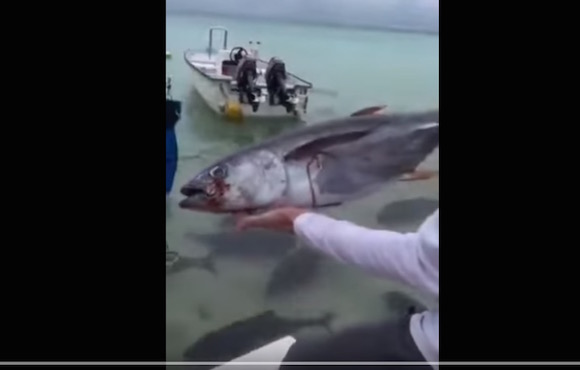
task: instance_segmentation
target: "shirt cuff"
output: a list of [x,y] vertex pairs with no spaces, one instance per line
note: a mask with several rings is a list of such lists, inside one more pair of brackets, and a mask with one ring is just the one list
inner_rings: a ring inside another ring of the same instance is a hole
[[294,233],[300,237],[303,233],[304,228],[308,225],[313,216],[317,216],[317,215],[313,213],[308,212],[300,215],[294,219],[293,226]]

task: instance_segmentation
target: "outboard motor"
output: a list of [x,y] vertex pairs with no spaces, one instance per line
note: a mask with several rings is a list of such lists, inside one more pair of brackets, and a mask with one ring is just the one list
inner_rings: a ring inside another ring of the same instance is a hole
[[254,112],[258,111],[259,101],[258,99],[260,91],[256,88],[255,83],[258,76],[256,60],[251,56],[247,55],[240,60],[237,67],[236,76],[236,80],[239,91],[239,97],[240,103],[244,103],[244,95],[247,99],[247,103],[251,104]]
[[270,105],[276,105],[276,98],[279,105],[283,105],[288,113],[292,112],[295,108],[294,104],[290,102],[290,95],[287,91],[286,86],[287,74],[284,62],[278,58],[274,57],[270,59],[265,75],[265,76],[269,97],[269,101]]

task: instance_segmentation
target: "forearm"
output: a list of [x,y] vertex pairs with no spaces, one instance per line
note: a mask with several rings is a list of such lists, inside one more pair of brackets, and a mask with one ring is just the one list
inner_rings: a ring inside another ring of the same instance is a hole
[[349,222],[336,220],[325,216],[311,213],[306,213],[295,219],[294,228],[296,235],[310,246],[326,254],[343,263],[355,265],[371,273],[392,279],[406,284],[433,294],[438,294],[438,272],[434,272],[432,268],[424,263],[424,257],[422,252],[420,235],[416,233],[405,234],[384,230],[374,230],[358,226]]

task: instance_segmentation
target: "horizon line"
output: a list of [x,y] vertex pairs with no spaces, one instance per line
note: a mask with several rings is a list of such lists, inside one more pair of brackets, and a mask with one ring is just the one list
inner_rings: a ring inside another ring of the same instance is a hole
[[246,14],[237,15],[229,13],[222,13],[215,11],[202,11],[190,9],[177,10],[177,9],[166,9],[166,15],[188,15],[213,16],[222,17],[230,19],[240,18],[242,19],[264,21],[274,21],[283,23],[329,27],[338,28],[346,28],[362,30],[377,31],[383,31],[397,33],[409,33],[420,34],[430,36],[439,36],[439,31],[430,30],[400,26],[382,26],[376,25],[352,24],[343,24],[333,21],[320,21],[304,20],[288,18],[284,18],[280,16],[270,16],[272,17],[248,15]]

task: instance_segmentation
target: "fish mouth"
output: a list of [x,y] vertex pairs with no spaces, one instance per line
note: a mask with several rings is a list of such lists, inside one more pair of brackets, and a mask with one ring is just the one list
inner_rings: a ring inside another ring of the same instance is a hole
[[180,189],[180,193],[185,196],[189,198],[189,197],[193,197],[201,195],[206,195],[205,187],[204,187],[197,185],[185,185]]
[[196,209],[197,207],[196,205],[192,203],[193,198],[189,197],[188,197],[184,199],[180,201],[179,200],[178,206],[183,209]]
[[186,197],[178,203],[179,207],[185,209],[198,209],[202,208],[201,203],[201,199],[208,196],[207,195],[205,188],[198,184],[187,184],[180,189],[180,193]]
[[197,211],[207,212],[212,213],[225,213],[226,211],[221,209],[218,205],[212,204],[212,203],[208,194],[205,190],[199,187],[185,185],[179,192],[183,195],[187,197],[178,202],[178,206],[182,209]]

